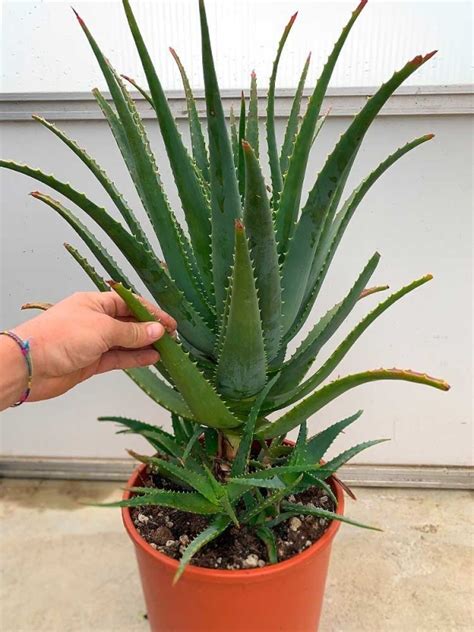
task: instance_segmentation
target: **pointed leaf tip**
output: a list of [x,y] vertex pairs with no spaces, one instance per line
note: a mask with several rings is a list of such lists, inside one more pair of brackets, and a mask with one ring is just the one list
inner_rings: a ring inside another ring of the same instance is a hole
[[296,19],[298,15],[298,11],[296,11],[290,18],[287,28],[292,26]]
[[367,3],[369,1],[367,0],[361,0],[359,4],[355,10],[355,13],[360,13],[363,9]]
[[434,133],[430,133],[425,136],[426,140],[430,140],[435,137],[435,134]]
[[235,222],[235,229],[239,232],[243,232],[244,228],[244,226],[241,220],[240,219],[236,219]]
[[423,59],[423,63],[427,61],[432,57],[439,51],[436,49],[425,55]]
[[71,6],[71,8],[75,15],[79,23],[82,27],[85,27],[85,23],[84,21],[79,14],[75,9],[75,8]]
[[430,59],[431,58],[439,51],[435,50],[434,50],[429,53],[425,55],[424,56],[420,54],[414,57],[409,63],[416,66],[420,66]]

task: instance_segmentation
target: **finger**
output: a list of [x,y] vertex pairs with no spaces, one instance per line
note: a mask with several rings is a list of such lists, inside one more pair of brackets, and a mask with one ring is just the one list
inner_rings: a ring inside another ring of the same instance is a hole
[[176,331],[177,327],[177,323],[175,319],[167,313],[159,308],[155,305],[146,299],[138,295],[138,298],[143,305],[152,313],[159,322],[161,322],[169,333]]
[[[106,314],[114,318],[125,318],[133,316],[123,299],[114,292],[106,292],[104,293],[96,293],[97,302]],[[155,317],[157,321],[162,323],[169,333],[171,333],[177,329],[177,324],[174,318],[143,297],[137,296],[140,301],[151,313]]]
[[164,335],[165,329],[162,324],[155,322],[147,322],[143,323],[135,322],[127,322],[116,320],[111,318],[106,320],[106,330],[103,334],[110,350],[114,347],[122,347],[127,349],[147,347]]
[[120,318],[130,316],[132,315],[127,305],[119,295],[112,291],[108,292],[98,292],[92,293],[94,300],[97,305],[104,313],[113,318]]
[[125,351],[121,350],[112,350],[104,354],[101,359],[97,368],[96,373],[97,374],[119,369],[128,369],[155,364],[159,359],[159,355],[157,351],[153,349],[141,349],[139,350],[129,350]]

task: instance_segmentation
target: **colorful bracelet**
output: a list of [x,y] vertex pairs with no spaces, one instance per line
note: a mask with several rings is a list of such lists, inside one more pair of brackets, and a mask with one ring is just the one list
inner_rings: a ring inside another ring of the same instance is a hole
[[9,337],[17,343],[25,360],[27,366],[28,376],[27,386],[19,401],[12,405],[12,407],[18,406],[27,400],[31,390],[33,369],[32,364],[29,341],[27,340],[22,340],[17,334],[10,330],[6,330],[4,331],[0,331],[0,335],[5,335]]

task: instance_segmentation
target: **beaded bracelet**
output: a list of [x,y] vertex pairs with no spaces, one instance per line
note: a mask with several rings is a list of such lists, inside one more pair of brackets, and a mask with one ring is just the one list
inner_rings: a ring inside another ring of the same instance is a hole
[[28,374],[28,378],[27,385],[26,389],[20,398],[19,401],[12,405],[12,407],[18,406],[26,401],[29,395],[31,390],[33,369],[32,364],[29,341],[27,340],[22,340],[17,334],[10,330],[6,330],[4,331],[0,331],[0,335],[5,335],[9,337],[17,343],[26,362]]

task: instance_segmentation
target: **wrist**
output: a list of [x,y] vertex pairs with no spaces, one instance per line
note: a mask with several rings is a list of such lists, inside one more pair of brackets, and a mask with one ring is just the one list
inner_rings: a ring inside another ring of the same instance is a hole
[[0,410],[7,408],[19,401],[27,388],[28,384],[28,368],[21,349],[15,340],[5,335],[0,335],[0,364],[7,369],[2,371],[0,377]]

